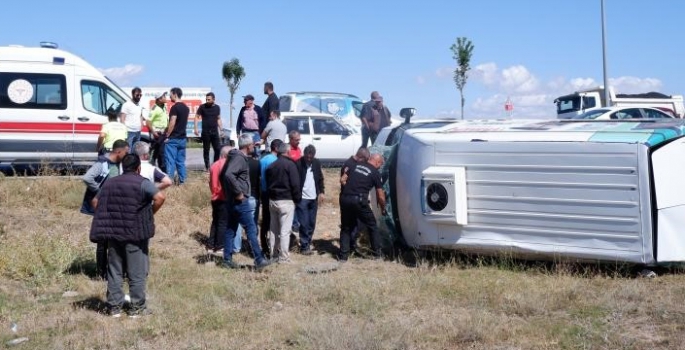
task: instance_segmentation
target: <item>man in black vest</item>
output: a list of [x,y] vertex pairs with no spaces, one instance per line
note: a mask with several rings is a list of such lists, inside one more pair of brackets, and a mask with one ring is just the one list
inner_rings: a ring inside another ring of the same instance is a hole
[[106,241],[108,248],[108,256],[107,279],[108,283],[107,302],[112,317],[120,317],[125,298],[122,286],[125,265],[129,283],[129,290],[131,301],[131,307],[128,311],[129,316],[133,318],[150,313],[146,306],[145,288],[149,269],[148,242],[154,235],[154,215],[165,201],[165,195],[155,187],[153,183],[140,175],[141,161],[137,155],[129,154],[122,161],[123,174],[107,180],[94,200],[95,212],[90,235],[91,242]]

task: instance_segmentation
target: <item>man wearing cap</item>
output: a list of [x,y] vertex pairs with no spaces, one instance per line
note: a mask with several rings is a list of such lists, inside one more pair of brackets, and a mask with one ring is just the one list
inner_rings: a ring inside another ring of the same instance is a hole
[[130,152],[132,152],[134,143],[140,141],[141,131],[142,125],[145,125],[147,117],[146,112],[140,102],[142,95],[142,90],[138,87],[133,87],[131,95],[132,99],[124,103],[121,110],[122,114],[121,123],[125,124],[128,131],[127,140]]
[[371,100],[363,105],[361,114],[362,124],[362,147],[366,148],[370,138],[372,145],[381,129],[391,124],[391,114],[388,108],[383,103],[383,97],[376,91],[371,92]]
[[254,96],[247,94],[249,95],[244,96],[244,104],[239,113],[236,126],[236,134],[241,135],[247,133],[252,133],[254,142],[259,143],[261,139],[261,134],[266,124],[266,116],[262,108],[254,104]]
[[[210,143],[213,150],[213,162],[215,162],[219,159],[220,153],[220,143],[222,123],[220,113],[220,107],[215,102],[215,96],[213,92],[206,93],[206,103],[201,105],[197,111],[194,123],[194,132],[196,136],[201,136],[203,148],[203,157],[206,170],[209,170],[210,165],[209,158],[209,153]],[[198,134],[198,120],[202,120],[202,133]]]
[[147,123],[152,141],[151,150],[152,148],[151,162],[159,167],[162,172],[166,172],[165,153],[164,154],[166,136],[166,129],[168,125],[169,119],[166,108],[167,98],[167,92],[165,91],[160,93],[155,94],[155,104],[150,113],[150,117]]

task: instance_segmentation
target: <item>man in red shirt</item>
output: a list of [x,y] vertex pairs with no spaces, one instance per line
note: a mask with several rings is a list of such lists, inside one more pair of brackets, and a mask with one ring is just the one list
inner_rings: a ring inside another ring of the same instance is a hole
[[221,172],[227,160],[228,155],[232,147],[230,146],[223,146],[220,151],[219,159],[210,166],[209,173],[209,186],[211,191],[212,219],[210,233],[206,248],[208,253],[214,252],[219,253],[224,247],[225,233],[228,221],[228,213],[225,206],[225,195],[220,180]]
[[302,156],[302,151],[299,146],[301,138],[300,134],[297,130],[293,130],[288,133],[290,149],[287,156],[295,162],[299,161]]

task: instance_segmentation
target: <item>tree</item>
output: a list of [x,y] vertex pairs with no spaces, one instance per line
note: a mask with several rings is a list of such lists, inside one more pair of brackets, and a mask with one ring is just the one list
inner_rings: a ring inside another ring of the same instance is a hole
[[229,115],[231,126],[233,122],[233,110],[234,96],[239,86],[241,81],[245,76],[245,71],[237,58],[232,58],[231,60],[223,63],[222,72],[223,79],[226,81],[229,90],[230,96]]
[[468,73],[471,68],[470,63],[474,47],[471,41],[465,37],[458,37],[455,44],[450,47],[453,53],[453,57],[456,61],[457,65],[455,69],[453,78],[460,93],[461,101],[461,119],[464,120],[464,107],[465,101],[463,91],[468,79]]

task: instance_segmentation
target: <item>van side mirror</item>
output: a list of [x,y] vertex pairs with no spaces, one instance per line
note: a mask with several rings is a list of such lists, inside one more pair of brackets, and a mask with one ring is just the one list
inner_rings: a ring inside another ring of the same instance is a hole
[[404,120],[405,123],[410,123],[410,119],[415,115],[416,111],[416,109],[414,108],[402,108],[400,111],[400,116],[405,119]]

